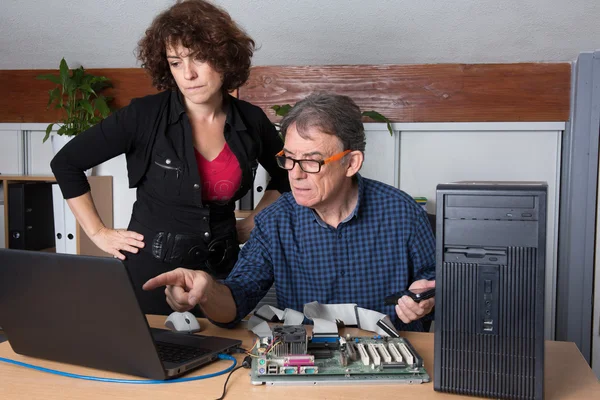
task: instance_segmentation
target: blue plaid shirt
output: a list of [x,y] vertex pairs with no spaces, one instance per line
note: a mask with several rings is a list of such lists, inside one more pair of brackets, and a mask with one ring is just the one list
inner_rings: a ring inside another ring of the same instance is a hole
[[361,307],[388,314],[398,329],[423,331],[421,320],[405,325],[396,315],[394,306],[384,305],[384,297],[407,288],[414,280],[435,278],[435,240],[425,211],[409,195],[391,186],[358,175],[358,201],[353,213],[335,228],[325,224],[311,208],[298,205],[290,192],[286,193],[255,217],[255,226],[248,241],[241,250],[237,264],[224,283],[230,288],[237,307],[237,318],[231,324],[219,324],[230,327],[251,312],[274,283],[279,309],[289,308],[302,312],[305,303],[316,301],[327,304],[354,303]]

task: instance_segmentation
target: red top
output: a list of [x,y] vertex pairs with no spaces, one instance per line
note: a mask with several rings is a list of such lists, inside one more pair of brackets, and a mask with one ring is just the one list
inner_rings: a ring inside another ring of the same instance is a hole
[[195,155],[201,181],[203,185],[202,200],[210,202],[227,202],[232,198],[240,186],[242,178],[242,172],[239,163],[237,159],[226,142],[224,148],[214,160],[208,161],[194,148]]

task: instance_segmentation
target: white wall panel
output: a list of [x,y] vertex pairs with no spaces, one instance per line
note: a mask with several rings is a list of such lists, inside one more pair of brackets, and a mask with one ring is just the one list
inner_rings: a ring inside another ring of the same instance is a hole
[[365,159],[363,166],[359,172],[363,176],[368,178],[375,179],[396,187],[397,177],[397,131],[392,137],[384,124],[369,123],[364,125],[366,138]]
[[0,124],[0,173],[4,175],[17,175],[23,173],[23,141],[19,124]]

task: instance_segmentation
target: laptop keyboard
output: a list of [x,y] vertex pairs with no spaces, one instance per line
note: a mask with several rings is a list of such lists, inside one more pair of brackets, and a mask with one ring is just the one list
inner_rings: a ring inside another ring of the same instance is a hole
[[182,363],[211,352],[211,351],[204,349],[195,347],[163,342],[157,341],[156,345],[159,356],[162,362]]

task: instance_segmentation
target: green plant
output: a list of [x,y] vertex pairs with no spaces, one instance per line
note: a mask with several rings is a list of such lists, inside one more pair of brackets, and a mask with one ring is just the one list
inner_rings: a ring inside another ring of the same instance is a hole
[[[390,120],[381,114],[375,111],[371,110],[372,111],[363,111],[361,116],[365,116],[377,122],[385,122],[388,130],[391,136],[393,136],[393,131]],[[289,104],[285,104],[283,105],[275,105],[271,107],[275,112],[276,116],[284,116],[294,107]],[[279,127],[278,123],[275,125]]]
[[108,87],[112,86],[107,78],[103,76],[97,76],[87,73],[82,66],[69,72],[69,68],[63,57],[60,63],[58,75],[49,74],[36,76],[37,79],[50,81],[58,86],[49,91],[48,109],[53,103],[55,109],[62,109],[65,117],[57,122],[48,125],[43,142],[47,140],[54,125],[59,124],[58,135],[74,136],[84,131],[99,122],[110,114],[108,103],[110,99],[98,93]]

